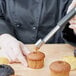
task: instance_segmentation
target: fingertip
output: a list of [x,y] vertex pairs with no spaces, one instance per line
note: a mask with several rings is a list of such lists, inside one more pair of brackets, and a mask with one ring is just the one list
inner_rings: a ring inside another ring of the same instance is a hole
[[18,59],[21,63],[23,65],[26,67],[27,67],[27,62],[23,55],[21,54],[19,54],[17,58],[18,58]]

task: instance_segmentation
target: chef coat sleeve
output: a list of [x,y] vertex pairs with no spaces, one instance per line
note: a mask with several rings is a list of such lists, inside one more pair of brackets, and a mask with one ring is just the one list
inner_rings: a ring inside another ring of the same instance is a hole
[[0,35],[6,33],[13,35],[13,27],[11,25],[8,20],[7,21],[5,17],[6,15],[6,9],[4,0],[0,0]]

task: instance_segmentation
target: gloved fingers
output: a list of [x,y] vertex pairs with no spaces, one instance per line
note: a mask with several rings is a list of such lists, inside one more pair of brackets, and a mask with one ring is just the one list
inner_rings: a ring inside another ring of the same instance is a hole
[[30,52],[30,51],[22,42],[18,42],[20,43],[20,48],[23,54],[23,55],[27,56]]
[[69,28],[74,29],[76,30],[76,15],[68,22],[70,23]]
[[70,28],[74,30],[76,30],[76,25],[72,24],[73,25],[69,25],[69,29]]
[[24,56],[20,53],[19,53],[17,57],[18,60],[26,67],[27,67],[27,62]]
[[[70,26],[69,24],[69,28],[74,29],[72,30],[76,30],[76,14],[70,21],[69,19]],[[70,4],[68,9],[67,12],[67,13],[73,8],[76,6],[76,0],[73,0],[71,4]]]
[[4,49],[4,48],[0,50],[0,57],[4,57],[8,59],[10,63],[11,62],[15,59],[15,57],[13,51],[14,50],[9,49],[11,48],[7,49],[9,48]]
[[23,64],[25,66],[27,66],[27,63],[25,55],[24,57],[21,50],[19,46],[16,47],[16,46],[12,49],[13,51],[14,57],[13,55],[14,59],[13,57],[14,60],[12,61],[17,62],[16,60],[17,60]]

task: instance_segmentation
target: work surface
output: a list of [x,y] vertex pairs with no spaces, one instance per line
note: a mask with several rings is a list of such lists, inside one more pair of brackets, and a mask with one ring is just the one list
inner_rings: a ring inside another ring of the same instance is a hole
[[[74,49],[75,48],[70,45],[66,44],[45,44],[47,45],[43,45],[40,50],[41,51],[45,53],[46,57],[45,58],[44,67],[41,69],[33,69],[26,67],[25,67],[21,64],[11,64],[11,65],[14,69],[16,73],[17,76],[50,76],[50,73],[49,66],[53,61],[58,60],[59,60],[65,56],[69,56],[73,55]],[[71,71],[70,74],[70,76],[76,76],[76,71]],[[24,45],[27,46],[32,52],[33,50],[33,45]]]

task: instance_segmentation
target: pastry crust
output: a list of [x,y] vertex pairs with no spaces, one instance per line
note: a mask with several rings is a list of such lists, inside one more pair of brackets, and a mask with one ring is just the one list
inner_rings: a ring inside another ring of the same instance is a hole
[[0,64],[9,64],[9,60],[8,59],[4,57],[0,57]]
[[50,66],[51,76],[69,76],[69,73],[71,69],[71,67],[69,63],[62,61],[57,61],[53,62]]
[[28,64],[29,67],[34,69],[38,69],[43,67],[44,66],[44,62],[45,54],[41,52],[37,51],[39,52],[32,52],[27,56]]
[[76,70],[76,57],[72,56],[65,56],[65,58],[64,56],[62,60],[65,61],[71,65],[71,70]]

